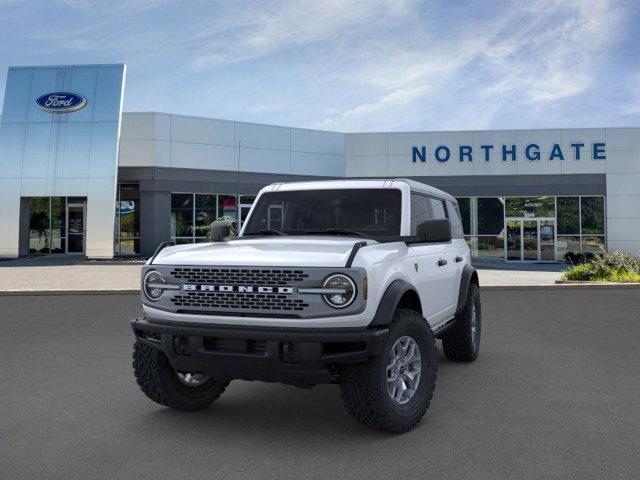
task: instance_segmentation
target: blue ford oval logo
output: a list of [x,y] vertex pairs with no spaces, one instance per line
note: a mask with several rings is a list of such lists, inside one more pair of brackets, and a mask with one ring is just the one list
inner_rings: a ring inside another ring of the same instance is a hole
[[87,103],[86,98],[79,94],[67,92],[54,92],[52,93],[48,93],[37,98],[36,105],[41,109],[49,113],[62,114],[75,112],[85,107]]

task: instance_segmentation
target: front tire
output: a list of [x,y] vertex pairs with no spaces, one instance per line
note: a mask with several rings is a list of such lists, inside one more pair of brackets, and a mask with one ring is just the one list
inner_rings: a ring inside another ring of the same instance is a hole
[[194,411],[206,408],[224,392],[229,382],[219,381],[199,374],[176,372],[170,364],[167,358],[163,353],[136,340],[133,355],[133,367],[136,380],[144,394],[156,403],[182,411]]
[[367,426],[393,433],[402,433],[413,429],[425,414],[433,395],[437,373],[437,357],[434,337],[425,319],[415,311],[398,309],[389,327],[390,331],[380,355],[365,363],[343,366],[340,375],[340,387],[342,400],[347,411],[358,421]]
[[481,329],[481,311],[480,294],[478,285],[471,283],[469,287],[468,295],[464,310],[460,313],[456,319],[455,325],[450,330],[446,332],[442,338],[442,343],[444,354],[446,358],[453,361],[468,362],[475,361],[478,355],[479,349]]

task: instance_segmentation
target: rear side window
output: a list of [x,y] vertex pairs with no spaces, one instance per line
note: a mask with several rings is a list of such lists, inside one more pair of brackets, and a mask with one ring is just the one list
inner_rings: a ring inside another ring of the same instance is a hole
[[410,235],[416,235],[418,225],[428,219],[432,218],[429,202],[429,197],[413,193],[411,193],[411,231]]
[[447,210],[451,224],[453,238],[464,238],[464,234],[463,227],[459,210],[457,203],[447,200]]
[[434,219],[447,219],[445,207],[443,200],[435,198],[430,198],[432,213]]

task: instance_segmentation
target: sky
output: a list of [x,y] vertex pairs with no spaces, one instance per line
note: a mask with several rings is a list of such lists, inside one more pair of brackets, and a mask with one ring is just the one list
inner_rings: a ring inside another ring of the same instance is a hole
[[376,131],[456,130],[640,126],[640,2],[633,0],[423,1],[401,0],[232,1],[108,0],[0,0],[0,99],[3,95],[8,66],[99,63],[127,63],[125,111],[154,111],[348,132]]

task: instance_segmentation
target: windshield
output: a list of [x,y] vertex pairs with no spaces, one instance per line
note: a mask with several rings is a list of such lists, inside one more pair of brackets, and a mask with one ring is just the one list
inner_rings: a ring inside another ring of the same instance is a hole
[[272,192],[263,194],[254,207],[244,231],[243,235],[265,234],[284,235],[325,234],[367,236],[394,236],[400,234],[401,205],[401,191],[396,189],[355,189],[333,190],[315,190]]

